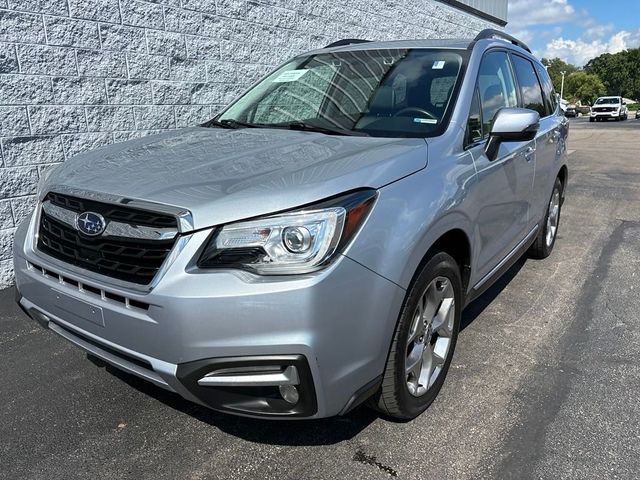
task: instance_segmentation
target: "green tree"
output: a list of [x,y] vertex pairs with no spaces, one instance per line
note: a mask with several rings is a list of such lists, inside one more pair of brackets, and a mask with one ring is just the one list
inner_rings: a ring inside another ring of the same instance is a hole
[[588,73],[584,71],[576,71],[567,76],[565,80],[565,97],[570,99],[577,100],[592,105],[598,97],[603,96],[607,94],[607,89],[601,80],[597,75]]
[[640,49],[631,49],[614,54],[606,53],[591,60],[585,65],[584,69],[586,72],[598,75],[602,80],[607,90],[606,95],[618,95],[629,98],[636,99],[640,99],[640,56]]
[[559,94],[561,91],[562,76],[561,72],[565,72],[566,76],[578,71],[577,67],[564,61],[559,58],[547,59],[543,57],[542,62],[547,68],[550,77],[553,83],[555,89]]

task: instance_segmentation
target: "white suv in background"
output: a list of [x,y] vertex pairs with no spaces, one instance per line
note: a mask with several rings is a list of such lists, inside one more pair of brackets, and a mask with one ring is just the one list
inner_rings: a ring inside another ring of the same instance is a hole
[[618,121],[623,120],[627,120],[628,116],[628,108],[622,98],[618,96],[614,97],[602,97],[598,98],[591,109],[590,118],[590,122],[605,120],[612,118]]

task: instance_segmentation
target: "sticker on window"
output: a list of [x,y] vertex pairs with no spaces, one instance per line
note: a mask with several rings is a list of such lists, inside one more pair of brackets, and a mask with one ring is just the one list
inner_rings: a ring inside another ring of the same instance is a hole
[[283,83],[296,81],[301,78],[304,74],[308,72],[308,69],[301,69],[297,70],[292,70],[286,71],[282,73],[272,81],[275,83]]
[[427,124],[437,124],[439,120],[435,119],[419,118],[415,118],[413,119],[414,123]]
[[432,69],[437,70],[443,69],[445,65],[445,61],[435,61],[433,64]]

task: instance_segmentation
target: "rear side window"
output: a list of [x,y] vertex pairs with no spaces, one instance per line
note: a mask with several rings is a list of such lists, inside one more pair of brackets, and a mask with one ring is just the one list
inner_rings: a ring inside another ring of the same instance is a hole
[[543,98],[541,85],[536,74],[532,63],[528,60],[516,55],[512,56],[515,71],[519,82],[523,107],[537,111],[541,117],[547,116],[547,110]]
[[552,115],[556,111],[557,105],[557,99],[555,91],[551,80],[545,68],[539,64],[535,64],[536,71],[541,82],[542,86],[544,99],[547,110],[547,115]]
[[483,132],[485,136],[489,133],[495,117],[499,110],[506,107],[515,107],[518,105],[515,84],[506,52],[494,51],[486,54],[483,59],[480,68],[478,80],[478,88],[480,95],[481,112],[483,125]]

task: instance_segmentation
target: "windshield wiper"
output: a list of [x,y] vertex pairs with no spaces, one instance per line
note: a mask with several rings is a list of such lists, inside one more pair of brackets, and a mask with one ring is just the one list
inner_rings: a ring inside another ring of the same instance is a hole
[[226,119],[220,120],[212,119],[200,125],[203,127],[215,127],[231,129],[246,128],[276,128],[315,132],[331,135],[358,136],[370,136],[363,132],[353,131],[342,129],[335,129],[313,125],[300,121],[286,123],[270,124],[260,123],[258,124],[243,122],[233,119]]
[[322,133],[330,135],[357,136],[370,136],[363,132],[354,131],[342,129],[334,129],[310,124],[300,121],[286,123],[266,125],[265,126],[276,128],[284,128],[292,130],[296,130],[314,132]]
[[226,128],[228,129],[249,128],[258,128],[262,127],[261,125],[248,123],[232,119],[224,119],[219,121],[215,119],[211,119],[200,126],[209,128],[212,127]]

